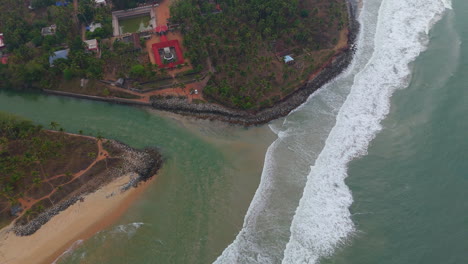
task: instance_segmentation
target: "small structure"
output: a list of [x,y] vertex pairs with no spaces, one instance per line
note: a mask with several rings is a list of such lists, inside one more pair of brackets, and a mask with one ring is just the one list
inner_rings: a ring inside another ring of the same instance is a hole
[[142,48],[140,40],[139,34],[135,33],[132,34],[133,42],[135,50],[141,50]]
[[98,28],[102,28],[102,24],[100,23],[96,23],[92,22],[89,26],[86,27],[86,31],[87,30],[91,32],[93,32]]
[[[146,5],[127,10],[120,10],[112,12],[112,19],[113,35],[116,36],[127,35],[121,32],[120,21],[124,20],[128,18],[133,18],[143,16],[148,16],[148,14],[150,18],[149,22],[149,26],[144,30],[142,30],[139,32],[152,31],[157,24],[156,21],[155,7],[154,9],[152,5]],[[133,33],[132,31],[128,33]],[[101,0],[94,0],[97,1]]]
[[107,2],[106,4],[106,0],[95,0],[96,6],[102,6],[100,7],[105,6],[106,6]]
[[0,33],[0,49],[6,48],[5,47],[5,45],[3,33]]
[[119,78],[114,84],[114,85],[119,87],[123,87],[123,85],[125,81],[123,78]]
[[90,40],[86,40],[84,41],[86,45],[86,49],[89,51],[95,52],[99,52],[99,50],[98,41],[96,39],[92,39]]
[[57,6],[66,6],[70,3],[67,1],[58,1],[54,4]]
[[60,50],[53,53],[55,54],[49,57],[49,62],[51,67],[55,65],[54,64],[53,62],[58,59],[68,59],[69,48],[64,50]]
[[184,59],[182,51],[178,40],[168,40],[166,35],[161,35],[161,42],[152,45],[153,53],[156,64],[161,68],[173,68],[176,66],[184,63]]
[[42,36],[55,35],[56,31],[56,25],[50,25],[52,26],[42,28],[41,30],[41,34]]
[[284,62],[289,65],[295,64],[293,63],[295,62],[294,59],[291,57],[293,56],[287,55],[285,56],[284,57]]
[[167,32],[168,30],[168,26],[166,25],[160,25],[162,26],[157,26],[154,31],[159,34],[163,34]]
[[163,52],[164,50],[164,60],[169,62],[173,60],[174,58],[174,54],[172,52],[170,47],[164,47]]
[[216,4],[216,11],[213,13],[221,13],[222,11],[220,4]]
[[23,210],[23,208],[19,205],[14,205],[10,208],[10,212],[11,216],[18,216]]
[[1,64],[5,65],[8,64],[8,55],[2,55],[0,58],[0,60]]

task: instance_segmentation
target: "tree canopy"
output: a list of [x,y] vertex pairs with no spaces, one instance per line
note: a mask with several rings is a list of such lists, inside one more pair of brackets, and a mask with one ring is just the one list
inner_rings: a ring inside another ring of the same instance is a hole
[[260,102],[273,96],[273,87],[278,86],[283,86],[292,79],[291,67],[287,67],[276,55],[282,51],[287,51],[301,55],[307,50],[319,50],[332,48],[336,42],[340,30],[344,27],[347,15],[344,0],[225,0],[214,1],[194,0],[178,0],[171,7],[171,23],[180,24],[184,39],[184,45],[188,50],[186,54],[194,65],[205,64],[209,58],[217,71],[205,91],[205,96],[225,104],[246,109],[260,107]]

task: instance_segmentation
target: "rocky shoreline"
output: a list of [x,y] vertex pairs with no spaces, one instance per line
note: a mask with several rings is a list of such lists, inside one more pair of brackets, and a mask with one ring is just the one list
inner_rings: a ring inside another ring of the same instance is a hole
[[119,157],[123,159],[124,161],[123,165],[116,168],[111,168],[100,175],[96,177],[99,183],[97,188],[91,189],[87,186],[83,186],[69,198],[47,209],[25,225],[21,225],[15,222],[11,230],[18,236],[28,236],[33,234],[45,224],[53,217],[63,211],[77,202],[85,200],[88,194],[92,193],[107,184],[113,180],[126,175],[132,174],[136,175],[127,184],[120,189],[122,193],[133,187],[137,187],[140,182],[148,180],[156,174],[162,166],[163,162],[161,155],[157,150],[153,149],[137,150],[117,141],[111,140],[108,141],[113,147],[123,152]]
[[287,115],[292,111],[307,101],[310,95],[335,78],[345,70],[347,69],[353,59],[355,42],[359,31],[359,23],[357,20],[357,3],[352,0],[346,0],[348,9],[349,17],[348,28],[349,28],[347,49],[334,57],[329,64],[324,67],[312,80],[304,84],[294,92],[273,105],[272,107],[262,109],[258,111],[247,111],[228,108],[218,104],[213,103],[187,104],[186,99],[171,98],[173,99],[154,99],[149,103],[140,102],[126,99],[98,97],[51,90],[44,90],[44,92],[57,95],[116,103],[121,104],[140,106],[149,106],[155,109],[203,119],[217,120],[233,124],[237,124],[245,126],[260,125]]
[[192,116],[203,119],[218,120],[230,123],[247,126],[264,124],[270,121],[287,115],[305,102],[311,94],[335,78],[345,70],[351,62],[355,51],[354,46],[359,30],[359,23],[357,20],[357,9],[356,4],[351,0],[347,0],[349,18],[348,48],[344,51],[333,58],[332,61],[321,70],[314,79],[306,83],[295,91],[271,107],[254,112],[231,109],[220,105],[211,103],[201,104],[187,104],[185,100],[176,98],[170,99],[161,99],[152,101],[152,107],[156,109],[172,112],[183,115]]

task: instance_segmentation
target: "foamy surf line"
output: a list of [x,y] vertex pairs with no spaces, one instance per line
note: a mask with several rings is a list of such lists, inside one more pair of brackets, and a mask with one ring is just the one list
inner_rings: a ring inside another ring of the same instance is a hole
[[446,0],[403,0],[399,1],[389,0],[384,0],[380,6],[377,29],[375,37],[375,49],[372,57],[364,69],[357,74],[349,95],[338,114],[336,123],[329,135],[324,148],[318,157],[315,164],[311,169],[304,192],[291,225],[291,236],[284,252],[283,263],[316,263],[322,257],[331,255],[336,247],[345,241],[346,237],[355,230],[349,210],[353,200],[350,191],[344,181],[347,176],[347,165],[352,159],[364,155],[370,142],[381,128],[380,123],[389,112],[391,94],[397,89],[406,87],[411,72],[408,66],[426,47],[428,30],[439,19],[446,8],[450,7],[450,2]]
[[83,240],[80,239],[80,240],[75,241],[70,247],[54,260],[51,264],[57,264],[57,261],[61,260],[62,258],[71,254],[72,254],[73,251],[83,243]]

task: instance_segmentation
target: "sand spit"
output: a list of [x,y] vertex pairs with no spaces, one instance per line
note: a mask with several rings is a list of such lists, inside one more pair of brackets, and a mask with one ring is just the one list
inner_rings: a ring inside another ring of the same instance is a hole
[[30,236],[18,236],[11,232],[11,227],[4,228],[0,233],[0,263],[9,264],[30,264],[51,263],[76,241],[88,239],[97,232],[105,228],[114,222],[148,186],[151,181],[147,181],[136,188],[131,188],[125,191],[121,191],[136,175],[130,174],[114,180],[114,181],[93,193],[86,196],[83,202],[77,202],[55,216],[41,227],[40,229]]
[[156,150],[150,149],[142,151],[136,150],[116,141],[107,141],[114,151],[118,151],[119,157],[125,161],[117,167],[110,168],[90,179],[87,183],[73,193],[65,200],[50,208],[28,223],[23,225],[14,222],[0,231],[0,264],[30,264],[51,263],[76,241],[85,240],[115,221],[146,188],[150,183],[149,179],[153,177],[162,166],[161,155]]

